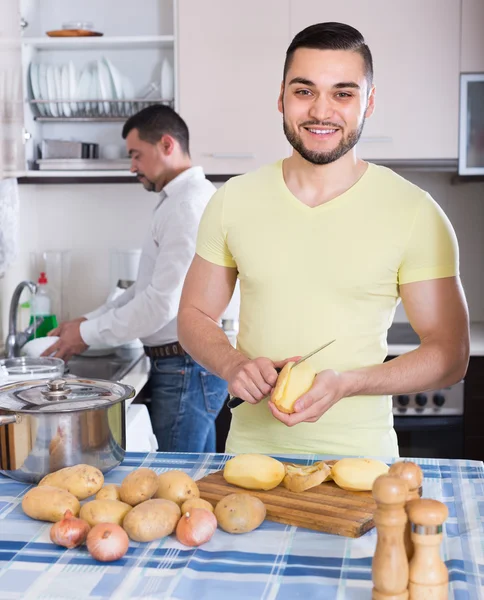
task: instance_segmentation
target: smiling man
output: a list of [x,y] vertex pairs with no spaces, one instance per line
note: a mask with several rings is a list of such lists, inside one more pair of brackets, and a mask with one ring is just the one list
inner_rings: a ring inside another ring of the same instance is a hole
[[122,132],[131,161],[131,170],[147,190],[160,195],[142,251],[137,280],[122,296],[79,319],[62,324],[49,335],[59,335],[60,339],[44,353],[67,359],[73,354],[81,352],[91,345],[119,345],[137,338],[143,341],[146,353],[151,359],[150,387],[151,393],[150,413],[154,432],[158,441],[158,450],[176,452],[215,452],[215,419],[227,396],[227,384],[197,364],[178,343],[177,315],[183,282],[195,251],[196,236],[201,216],[216,188],[206,179],[201,167],[192,166],[189,151],[189,131],[183,119],[167,105],[153,105],[132,116],[125,124]]
[[[357,454],[371,456],[398,456],[397,438],[393,428],[391,395],[439,388],[456,382],[465,374],[469,352],[468,311],[459,279],[457,239],[447,217],[428,194],[390,170],[358,159],[355,146],[375,106],[372,56],[360,32],[342,23],[324,23],[310,26],[295,37],[287,51],[279,100],[285,134],[293,148],[291,157],[229,181],[213,196],[202,218],[195,255],[184,286],[178,320],[181,343],[200,364],[228,381],[230,393],[246,401],[233,410],[226,450],[232,452]],[[296,355],[303,355],[335,338],[336,342],[310,359],[318,374],[311,389],[297,401],[294,414],[282,414],[268,398],[277,380],[277,368]],[[400,299],[421,342],[416,350],[384,363],[387,352],[386,335]],[[236,349],[232,348],[215,324],[229,301],[237,276],[240,281],[241,300],[240,329]]]

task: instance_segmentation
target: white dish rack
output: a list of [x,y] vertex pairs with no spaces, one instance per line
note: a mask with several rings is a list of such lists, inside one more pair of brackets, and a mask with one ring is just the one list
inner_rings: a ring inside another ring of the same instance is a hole
[[[78,120],[124,120],[147,106],[160,103],[173,105],[173,89],[172,84],[173,74],[166,58],[162,64],[161,90],[159,85],[151,84],[147,91],[142,90],[140,94],[136,94],[130,78],[125,75],[105,56],[95,61],[91,61],[80,69],[76,68],[72,60],[63,64],[55,64],[31,62],[29,70],[30,97],[29,102],[33,110],[35,119],[39,121]],[[154,97],[155,92],[159,93]]]
[[[87,100],[74,102],[68,99],[30,100],[29,102],[32,107],[35,114],[35,120],[40,122],[79,121],[123,121],[144,108],[154,104],[163,104],[173,107],[173,100],[155,99],[146,100],[137,98],[126,100],[120,100],[95,98]],[[50,108],[52,104],[56,105],[58,116],[54,116],[51,114],[42,114],[40,107],[46,107]],[[69,117],[62,110],[65,103],[69,104],[71,113]]]

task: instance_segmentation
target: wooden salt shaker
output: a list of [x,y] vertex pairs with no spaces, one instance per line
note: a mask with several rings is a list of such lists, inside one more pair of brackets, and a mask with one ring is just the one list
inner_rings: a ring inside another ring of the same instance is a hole
[[[406,481],[408,488],[407,503],[412,500],[420,498],[421,494],[421,488],[423,480],[423,474],[421,468],[415,463],[408,461],[398,461],[391,465],[388,473],[393,476],[398,477]],[[408,520],[405,527],[404,538],[404,543],[408,561],[410,562],[414,552],[413,543],[411,537],[411,527],[410,520]]]
[[440,556],[440,546],[442,539],[443,524],[448,516],[448,510],[445,504],[433,499],[417,499],[408,503],[407,508],[408,516],[411,522],[411,535],[414,546],[414,554],[410,563],[409,574],[409,600],[448,600],[448,570]]
[[409,574],[408,563],[403,538],[405,525],[407,521],[405,506],[408,490],[406,482],[399,478],[386,474],[378,477],[373,484],[372,494],[377,504],[374,519],[378,535],[376,548],[372,564],[372,577],[373,583],[372,600],[408,600],[408,578]]

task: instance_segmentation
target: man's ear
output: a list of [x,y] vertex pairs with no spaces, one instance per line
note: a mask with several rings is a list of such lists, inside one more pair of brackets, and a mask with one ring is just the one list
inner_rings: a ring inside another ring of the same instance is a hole
[[283,103],[284,85],[284,80],[281,84],[280,92],[278,100],[278,108],[279,112],[283,113]]
[[175,145],[175,139],[171,136],[167,134],[164,134],[158,143],[160,146],[162,153],[167,156],[171,155],[174,149]]
[[365,118],[369,118],[373,113],[375,108],[375,91],[376,89],[374,85],[373,85],[370,91],[368,99],[367,106],[365,113]]

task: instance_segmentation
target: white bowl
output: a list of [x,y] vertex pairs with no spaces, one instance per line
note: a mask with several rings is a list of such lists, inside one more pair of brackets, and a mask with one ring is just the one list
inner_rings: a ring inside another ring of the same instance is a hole
[[51,336],[49,337],[44,337],[36,338],[27,342],[21,349],[21,354],[33,358],[40,357],[42,353],[59,340],[59,336]]

